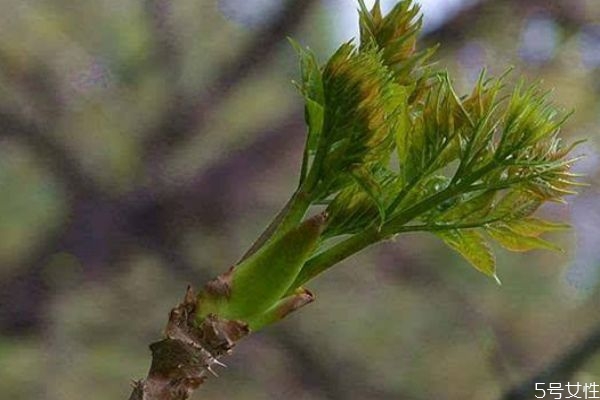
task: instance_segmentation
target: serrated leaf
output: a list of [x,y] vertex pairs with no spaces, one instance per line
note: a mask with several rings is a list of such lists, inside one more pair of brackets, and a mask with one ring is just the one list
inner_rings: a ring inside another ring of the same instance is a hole
[[543,202],[540,198],[526,191],[518,189],[514,189],[505,194],[499,201],[491,214],[492,217],[497,218],[514,219],[527,217],[535,212],[540,207]]
[[386,215],[386,210],[385,199],[382,188],[373,175],[363,169],[355,169],[351,174],[356,183],[360,186],[372,201],[378,211],[381,225],[385,221]]
[[505,223],[512,231],[525,236],[536,237],[544,233],[548,232],[565,230],[570,228],[570,225],[563,223],[554,222],[531,217],[529,218],[515,220]]
[[477,231],[473,229],[465,229],[461,230],[452,230],[436,232],[435,234],[441,238],[446,244],[464,257],[477,270],[491,277],[496,277],[496,269],[495,258],[488,244],[483,236]]
[[301,46],[295,39],[288,38],[290,43],[297,53],[300,61],[300,66],[302,81],[300,87],[303,95],[321,104],[324,102],[324,92],[321,69],[314,53],[310,50]]
[[369,226],[377,225],[381,226],[388,218],[388,208],[401,188],[401,181],[396,173],[378,165],[374,165],[367,168],[353,169],[351,176],[351,183],[338,193],[329,204],[327,211],[330,217],[330,222],[323,236],[329,237],[342,234],[348,234],[360,232]]
[[308,172],[309,156],[316,151],[323,128],[325,109],[324,111],[325,95],[321,69],[314,53],[308,49],[302,47],[299,43],[288,37],[290,43],[296,51],[300,60],[301,82],[295,84],[303,96],[305,101],[305,119],[308,126],[308,131],[304,153],[300,181],[302,184]]
[[398,85],[396,97],[398,103],[401,108],[400,115],[398,115],[398,124],[395,131],[395,142],[399,161],[401,168],[406,169],[410,161],[412,145],[412,131],[411,124],[408,112],[408,92],[406,88]]
[[460,221],[464,222],[475,221],[485,218],[491,211],[495,195],[495,191],[489,191],[476,196],[466,201],[459,203],[443,213],[436,218],[436,221],[441,222],[449,222]]
[[308,132],[307,147],[309,151],[314,152],[318,144],[318,140],[322,130],[324,119],[324,110],[323,106],[310,98],[305,99],[306,105],[305,103],[306,120],[308,127]]
[[519,252],[523,252],[538,249],[544,249],[562,252],[563,250],[558,246],[552,243],[537,237],[531,236],[526,236],[511,229],[506,224],[497,224],[485,228],[488,234],[503,247],[510,251]]
[[394,81],[391,71],[383,64],[380,53],[375,49],[359,51],[350,44],[342,45],[331,58],[323,70],[323,81],[326,94],[324,123],[322,136],[324,141],[322,153],[326,153],[322,163],[324,174],[345,173],[357,166],[388,160],[393,150],[395,130],[398,124],[397,120],[402,109],[398,95],[401,89]]
[[373,205],[372,201],[364,191],[356,185],[352,185],[340,191],[327,207],[327,211],[330,216],[330,222],[323,235],[329,237],[346,233],[354,233],[361,230],[375,218],[377,218],[378,214],[376,209]]
[[363,0],[359,0],[359,26],[361,34],[361,42],[367,42],[370,40],[374,40],[374,34],[377,28],[373,15],[368,9],[366,5]]

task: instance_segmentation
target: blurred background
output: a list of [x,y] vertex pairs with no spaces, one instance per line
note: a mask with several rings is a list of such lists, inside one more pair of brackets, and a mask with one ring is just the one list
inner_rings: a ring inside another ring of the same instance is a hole
[[[334,48],[357,33],[356,0],[104,0],[93,2],[58,0],[0,0],[0,397],[8,399],[124,399],[129,396],[131,379],[144,377],[150,362],[147,344],[159,338],[170,308],[182,298],[188,282],[198,286],[234,262],[287,199],[296,183],[304,136],[302,101],[290,82],[298,75],[297,60],[285,37],[293,36],[325,60]],[[513,77],[524,75],[550,89],[557,104],[576,111],[563,132],[568,139],[590,138],[580,151],[589,156],[576,167],[592,185],[566,204],[544,208],[547,218],[569,220],[575,229],[554,236],[567,252],[497,253],[502,287],[477,272],[433,236],[425,234],[401,236],[396,242],[374,247],[342,263],[310,285],[318,301],[278,325],[247,339],[236,349],[220,379],[211,379],[194,395],[196,399],[532,399],[513,391],[524,381],[544,370],[553,378],[600,384],[600,257],[600,159],[600,2],[596,0],[421,0],[425,15],[424,44],[442,43],[438,64],[447,67],[464,93],[484,65],[497,75],[514,65]],[[394,1],[382,1],[387,10]]]

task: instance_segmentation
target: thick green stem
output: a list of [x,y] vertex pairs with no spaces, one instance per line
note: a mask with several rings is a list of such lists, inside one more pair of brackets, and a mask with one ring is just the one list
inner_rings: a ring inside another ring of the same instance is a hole
[[380,232],[375,229],[369,229],[360,234],[355,235],[310,259],[304,266],[288,292],[292,292],[297,288],[301,286],[322,272],[346,258],[375,243],[383,239]]
[[240,262],[245,260],[261,248],[267,242],[273,238],[275,238],[286,232],[300,222],[306,213],[311,203],[311,196],[300,188],[294,194],[282,209],[270,223],[265,230],[240,259]]

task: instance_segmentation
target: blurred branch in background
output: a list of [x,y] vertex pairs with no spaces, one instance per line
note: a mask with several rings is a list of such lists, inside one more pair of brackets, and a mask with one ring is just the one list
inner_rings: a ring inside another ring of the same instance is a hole
[[585,12],[582,6],[582,2],[567,2],[559,0],[532,0],[525,2],[518,0],[479,0],[469,7],[465,7],[452,18],[448,20],[440,27],[431,32],[427,35],[427,39],[433,42],[458,40],[462,40],[470,25],[482,15],[502,6],[512,6],[515,11],[521,16],[536,12],[542,12],[553,18],[562,26],[571,30],[577,29],[587,22],[592,22]]
[[[292,113],[283,117],[280,123],[248,134],[254,140],[241,150],[232,153],[200,171],[181,186],[175,186],[176,190],[149,195],[143,190],[133,193],[126,198],[128,229],[132,236],[155,249],[164,256],[173,257],[179,251],[178,244],[181,240],[182,231],[169,229],[169,226],[185,226],[189,228],[199,225],[217,229],[226,225],[240,217],[238,209],[246,199],[243,192],[245,189],[234,183],[240,179],[252,180],[261,172],[277,166],[281,155],[292,149],[294,145],[302,140],[304,126],[300,109],[294,109]],[[197,280],[201,277],[194,275],[192,268],[187,268],[186,278]],[[177,258],[184,257],[178,254]]]
[[53,121],[47,119],[44,124],[23,118],[23,117],[4,110],[0,110],[0,125],[2,128],[0,134],[4,136],[9,136],[23,142],[39,159],[59,180],[63,184],[64,190],[70,193],[75,197],[85,194],[87,196],[101,196],[100,192],[93,184],[91,178],[84,174],[78,162],[54,139],[47,135],[47,131],[53,130]]
[[[418,288],[423,292],[434,292],[443,299],[444,304],[450,303],[457,312],[455,318],[459,320],[473,337],[475,343],[479,344],[479,350],[485,355],[487,363],[493,376],[496,377],[498,386],[502,387],[511,382],[513,378],[511,371],[512,362],[523,357],[515,345],[506,328],[485,313],[480,305],[459,290],[440,273],[422,264],[418,258],[407,255],[400,251],[384,251],[380,255],[381,265],[386,266],[395,265],[401,265],[401,268],[385,268],[382,273],[393,282],[399,284],[404,283]],[[486,334],[492,335],[492,343],[486,343]]]
[[566,352],[528,379],[516,386],[510,389],[506,394],[502,396],[502,400],[528,400],[533,398],[536,394],[536,383],[541,383],[546,384],[551,382],[556,383],[566,384],[581,367],[595,356],[600,350],[600,326],[591,329],[589,333],[575,342]]
[[[383,258],[381,265],[393,265],[402,264],[402,269],[384,270],[385,274],[398,281],[425,287],[424,291],[434,291],[457,305],[453,308],[460,311],[457,317],[462,319],[470,332],[477,336],[489,329],[495,338],[491,351],[487,356],[493,375],[498,377],[498,387],[510,387],[500,399],[504,400],[529,400],[535,397],[535,383],[547,383],[554,382],[567,383],[583,366],[600,352],[600,326],[592,326],[589,331],[574,341],[572,345],[559,356],[546,364],[544,368],[532,375],[529,379],[523,380],[515,371],[527,356],[515,344],[508,327],[503,326],[501,322],[494,321],[483,313],[479,306],[453,287],[451,283],[446,281],[434,271],[419,264],[419,260],[412,258],[406,259],[394,252],[382,252]],[[584,316],[589,308],[594,309],[597,299],[594,295],[589,301],[579,307],[581,312]],[[480,350],[486,355],[485,349],[480,345]],[[514,381],[518,381],[517,385],[510,385]],[[391,256],[392,261],[384,259]]]
[[91,178],[84,173],[78,161],[59,143],[49,134],[54,130],[62,112],[55,75],[42,64],[31,66],[15,65],[8,56],[0,53],[0,69],[26,97],[27,104],[17,104],[10,108],[6,106],[0,109],[0,136],[9,136],[23,142],[58,179],[63,185],[64,190],[74,195],[99,196],[101,192],[93,183]]
[[172,11],[173,4],[171,0],[145,0],[145,9],[150,27],[154,48],[153,66],[160,68],[162,71],[166,81],[175,88],[177,77],[180,72],[181,54],[181,50],[177,44],[178,34],[170,18]]
[[[64,224],[50,233],[44,243],[33,244],[22,275],[0,284],[0,326],[9,331],[28,330],[31,324],[37,324],[42,309],[40,305],[48,294],[41,271],[52,255],[62,250],[78,256],[86,256],[80,247],[90,231],[89,226],[101,227],[105,216],[95,220],[91,218],[98,213],[91,213],[97,203],[106,201],[106,195],[85,172],[76,158],[60,143],[50,135],[55,130],[62,111],[53,74],[42,65],[27,68],[12,66],[7,57],[2,57],[2,70],[23,92],[32,108],[18,107],[0,109],[0,135],[13,139],[23,144],[36,156],[37,160],[62,187],[69,210]],[[83,228],[83,232],[77,230],[73,231],[72,226]],[[93,261],[88,256],[86,260]],[[88,249],[93,248],[88,244]]]
[[404,393],[394,392],[370,384],[365,376],[369,366],[362,363],[354,362],[350,359],[340,359],[324,360],[322,354],[331,352],[321,344],[318,349],[307,341],[302,339],[298,333],[289,329],[279,330],[274,339],[290,356],[294,363],[294,369],[298,376],[299,381],[311,391],[320,392],[325,399],[332,400],[362,399],[379,400],[391,399],[408,400],[418,400],[422,397]]
[[236,56],[234,60],[226,61],[219,70],[218,74],[201,94],[188,94],[187,90],[176,90],[171,95],[172,100],[160,121],[153,130],[146,135],[145,152],[147,163],[154,163],[170,149],[188,138],[192,135],[203,130],[208,115],[219,107],[238,85],[259,68],[270,62],[279,45],[302,21],[316,1],[312,0],[296,1],[287,1],[282,11],[269,23],[257,32],[254,36]]

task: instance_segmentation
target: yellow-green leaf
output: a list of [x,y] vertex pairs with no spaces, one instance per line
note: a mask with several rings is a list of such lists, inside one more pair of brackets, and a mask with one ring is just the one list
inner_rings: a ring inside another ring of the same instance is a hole
[[446,211],[437,218],[436,219],[440,222],[447,222],[460,221],[467,222],[480,220],[486,217],[490,212],[495,195],[495,191],[489,191],[476,196],[466,201],[459,203]]
[[512,231],[524,236],[536,237],[544,233],[548,232],[565,230],[570,228],[570,225],[563,223],[554,222],[531,217],[532,218],[528,218],[515,220],[505,223]]
[[377,209],[379,214],[381,225],[385,221],[386,215],[385,204],[385,200],[382,188],[370,172],[363,168],[358,168],[351,172],[351,175],[354,180],[364,191],[373,202]]
[[498,242],[503,247],[511,251],[522,252],[538,249],[545,249],[562,252],[563,250],[558,246],[552,243],[534,236],[527,236],[519,233],[513,230],[506,225],[495,225],[486,227],[486,230],[492,238]]
[[465,229],[461,230],[452,230],[436,232],[436,235],[440,237],[447,245],[462,255],[465,259],[471,263],[473,267],[483,273],[496,279],[496,269],[495,258],[488,244],[483,236],[477,231],[473,229]]
[[532,214],[540,207],[543,202],[540,198],[526,191],[518,189],[510,191],[499,201],[494,210],[492,216],[500,218],[523,218]]
[[324,120],[324,110],[323,106],[310,98],[305,98],[306,104],[305,108],[306,118],[305,117],[308,127],[308,132],[307,149],[310,151],[315,151],[317,147],[319,137],[320,137]]

